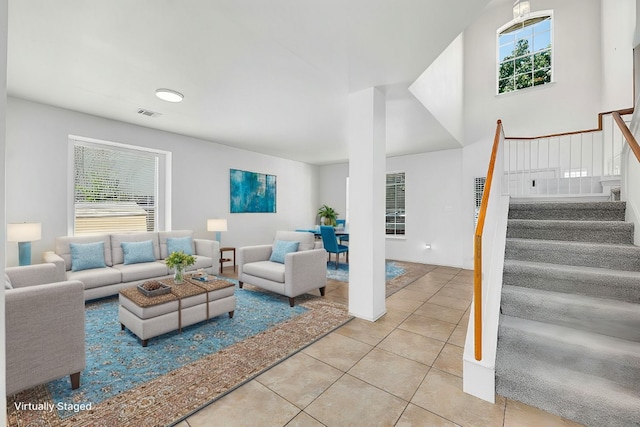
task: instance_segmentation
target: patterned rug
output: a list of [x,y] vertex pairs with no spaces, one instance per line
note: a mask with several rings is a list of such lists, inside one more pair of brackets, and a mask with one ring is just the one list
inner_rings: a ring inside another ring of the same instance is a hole
[[393,261],[396,265],[404,270],[404,273],[400,275],[386,280],[386,298],[408,285],[412,283],[438,266],[433,265],[398,261]]
[[[327,263],[327,278],[344,282],[349,282],[349,264],[345,263],[338,263],[338,267],[336,268],[335,260]],[[405,270],[400,266],[398,262],[392,261],[386,261],[385,270],[386,280],[388,281],[397,277],[405,273]]]
[[[233,320],[226,315],[183,329],[182,333],[174,332],[150,339],[147,347],[143,349],[139,339],[128,331],[121,331],[117,316],[118,305],[116,297],[87,304],[86,314],[87,334],[87,366],[81,375],[81,387],[74,391],[70,389],[69,380],[65,378],[7,397],[9,426],[120,426],[167,425],[183,417],[250,379],[348,321],[350,317],[345,306],[309,295],[296,298],[296,306],[291,309],[286,298],[270,293],[236,288],[237,306]],[[19,404],[26,404],[27,409],[18,409]]]
[[[387,260],[385,264],[386,280],[386,298],[399,290],[412,283],[416,280],[437,267],[432,265],[399,261],[391,260]],[[349,269],[348,264],[339,263],[336,270],[334,261],[328,263],[327,270],[327,278],[343,282],[348,282],[348,273]]]

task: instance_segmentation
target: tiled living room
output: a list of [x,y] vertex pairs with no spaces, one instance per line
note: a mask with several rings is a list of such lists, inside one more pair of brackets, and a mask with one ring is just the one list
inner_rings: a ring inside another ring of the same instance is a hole
[[[178,424],[179,427],[222,426],[392,426],[490,426],[519,427],[528,426],[567,427],[580,425],[513,400],[498,397],[495,406],[462,392],[462,355],[472,294],[473,271],[449,267],[429,266],[429,271],[417,280],[388,297],[386,301],[387,313],[375,323],[357,319],[353,320]],[[347,303],[347,283],[329,280],[325,298],[342,303]],[[230,267],[223,272],[230,277],[234,274]]]
[[[485,177],[498,117],[509,135],[543,135],[591,128],[599,112],[634,105],[633,54],[635,18],[639,9],[637,0],[536,0],[515,2],[522,14],[516,17],[513,0],[426,1],[349,0],[345,2],[155,1],[88,3],[77,0],[0,0],[0,57],[3,64],[0,104],[1,221],[6,225],[0,233],[6,247],[0,265],[11,276],[12,268],[31,263],[34,271],[10,277],[14,289],[0,293],[4,316],[0,316],[0,387],[8,425],[84,426],[89,425],[210,425],[341,426],[345,425],[572,426],[573,422],[497,395],[495,405],[463,392],[463,361],[472,299],[473,239],[479,180]],[[299,294],[274,283],[288,274],[280,268],[243,281],[237,268],[242,248],[272,244],[278,232],[320,231],[320,207],[331,206],[351,231],[347,245],[351,261],[328,262],[326,288],[315,284]],[[544,14],[550,40],[543,84],[499,94],[498,62],[507,59],[498,30],[518,24],[536,25]],[[190,268],[215,270],[219,256],[226,258],[221,283],[201,283],[191,276],[181,291],[151,297],[162,303],[150,306],[119,298],[119,293],[148,279],[172,275],[166,266],[167,239],[187,238],[197,263]],[[83,238],[106,233],[103,258],[82,270],[72,266],[71,244],[97,243]],[[37,234],[10,236],[9,225],[38,225]],[[52,292],[52,282],[66,282],[62,293],[26,290],[40,280]],[[30,384],[71,359],[76,369]],[[374,289],[376,298],[350,298],[346,274],[368,280],[354,280],[352,289],[359,297]],[[141,261],[129,263],[124,252],[141,250],[136,256],[154,267],[142,274]],[[373,322],[367,312],[385,300],[383,317]],[[154,234],[149,248],[147,235],[135,241],[121,238],[132,231]],[[269,195],[257,208],[239,195]],[[418,266],[422,274],[402,283],[410,265]],[[236,175],[246,176],[240,189],[233,186]],[[224,226],[209,226],[210,219],[224,220]],[[114,216],[127,227],[113,228]],[[590,49],[574,49],[577,39]],[[386,258],[386,284],[380,275]],[[252,179],[263,187],[250,189]]]

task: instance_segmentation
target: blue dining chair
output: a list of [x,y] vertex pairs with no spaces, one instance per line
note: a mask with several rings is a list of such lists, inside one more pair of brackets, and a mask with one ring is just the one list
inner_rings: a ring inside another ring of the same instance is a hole
[[[342,227],[344,229],[346,226],[346,220],[344,219],[338,219],[337,218],[336,223],[338,227]],[[338,239],[340,243],[341,244],[346,241],[347,243],[349,240],[349,236],[347,235],[341,235],[343,236],[339,236]]]
[[348,264],[348,255],[349,247],[347,246],[338,244],[338,243],[334,228],[330,226],[321,226],[320,229],[324,248],[329,254],[329,263],[330,261],[332,252],[336,254],[336,269],[338,268],[339,256],[340,253],[346,253],[346,260]]

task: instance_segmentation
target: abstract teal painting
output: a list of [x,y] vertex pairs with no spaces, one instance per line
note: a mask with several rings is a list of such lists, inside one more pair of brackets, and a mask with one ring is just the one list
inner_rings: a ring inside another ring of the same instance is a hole
[[276,176],[265,174],[234,169],[230,169],[230,213],[237,213],[255,212],[268,213],[276,213]]

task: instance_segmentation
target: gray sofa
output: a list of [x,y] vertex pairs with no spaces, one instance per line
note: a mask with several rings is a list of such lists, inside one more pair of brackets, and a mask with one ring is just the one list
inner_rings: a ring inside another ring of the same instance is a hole
[[6,391],[8,395],[70,375],[73,390],[80,386],[80,373],[85,367],[85,308],[82,290],[84,285],[77,280],[51,283],[56,274],[56,267],[52,264],[37,264],[37,265],[7,268],[5,278],[6,365]]
[[[147,280],[171,277],[173,272],[165,265],[164,260],[168,255],[168,239],[189,239],[191,250],[196,259],[196,263],[188,267],[187,271],[203,268],[210,274],[219,274],[219,242],[212,240],[194,239],[192,231],[183,230],[179,231],[122,233],[85,236],[68,236],[56,238],[54,251],[45,252],[43,256],[44,262],[56,264],[56,280],[78,280],[84,284],[84,297],[85,301],[117,294],[122,289],[136,285]],[[103,243],[103,267],[76,269],[73,262],[72,245],[79,249],[79,245],[98,244]],[[150,240],[153,252],[149,261],[143,262],[127,263],[123,244],[136,243],[148,243]]]
[[[244,247],[238,248],[238,276],[240,289],[244,282],[289,297],[289,303],[292,308],[295,302],[295,297],[316,289],[324,296],[326,284],[327,253],[320,242],[316,243],[313,233],[303,232],[278,231],[273,244]],[[273,261],[272,255],[277,241],[294,242],[299,242],[294,251],[287,253],[281,257],[280,262]]]

